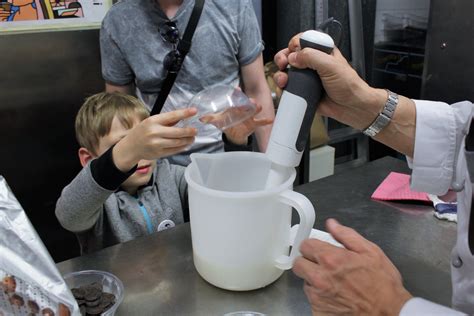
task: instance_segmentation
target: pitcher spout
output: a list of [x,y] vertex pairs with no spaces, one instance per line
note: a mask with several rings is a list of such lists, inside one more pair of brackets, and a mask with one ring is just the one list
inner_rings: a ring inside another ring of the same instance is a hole
[[216,159],[215,155],[211,154],[201,153],[194,153],[190,155],[191,163],[188,168],[195,168],[197,178],[195,178],[195,181],[202,185],[206,185],[208,182],[210,172],[211,174],[211,169],[213,164]]

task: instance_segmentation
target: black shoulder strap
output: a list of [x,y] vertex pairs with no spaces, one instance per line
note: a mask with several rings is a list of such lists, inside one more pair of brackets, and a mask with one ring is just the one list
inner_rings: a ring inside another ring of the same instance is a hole
[[[182,38],[179,42],[177,48],[184,62],[184,58],[189,51],[191,47],[192,38],[194,34],[195,30],[200,18],[203,8],[205,0],[195,0],[194,8]],[[151,111],[150,115],[159,114],[172,88],[178,74],[179,70],[175,72],[168,71],[167,76],[163,82],[160,92]]]

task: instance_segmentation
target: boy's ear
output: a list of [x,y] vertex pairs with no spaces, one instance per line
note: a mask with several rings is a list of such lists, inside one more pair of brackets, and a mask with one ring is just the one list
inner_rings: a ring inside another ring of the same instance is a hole
[[81,147],[78,152],[79,157],[82,167],[85,167],[90,160],[94,158],[96,156],[87,149],[83,147]]

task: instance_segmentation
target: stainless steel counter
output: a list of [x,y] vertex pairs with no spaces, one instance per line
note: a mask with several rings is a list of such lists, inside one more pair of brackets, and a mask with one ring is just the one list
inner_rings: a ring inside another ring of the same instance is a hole
[[[98,269],[112,272],[123,281],[125,288],[125,298],[117,313],[123,315],[222,315],[233,311],[250,310],[272,315],[310,315],[310,308],[302,289],[303,282],[290,271],[284,273],[280,279],[263,289],[247,292],[232,292],[216,288],[200,278],[193,265],[190,228],[188,223],[172,229],[102,250],[98,252],[59,263],[58,268],[63,273],[87,269]],[[296,191],[306,195],[316,207],[316,228],[323,228],[325,219],[331,217],[358,230],[364,236],[380,245],[401,272],[406,286],[414,295],[421,296],[442,304],[450,304],[451,290],[449,263],[450,251],[455,242],[456,225],[434,219],[429,206],[398,203],[381,203],[370,199],[372,192],[391,171],[409,173],[405,162],[389,157],[385,157],[356,169],[297,187]]]

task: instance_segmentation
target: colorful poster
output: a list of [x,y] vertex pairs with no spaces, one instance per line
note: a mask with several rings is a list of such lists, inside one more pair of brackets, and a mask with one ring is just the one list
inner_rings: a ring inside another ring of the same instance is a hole
[[112,4],[112,0],[10,0],[0,0],[0,31],[23,31],[27,30],[31,31],[54,27],[74,27],[99,26],[108,9]]

